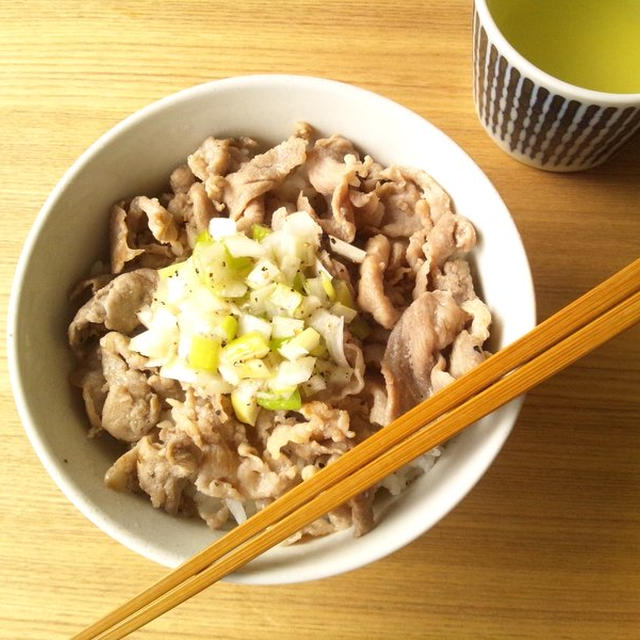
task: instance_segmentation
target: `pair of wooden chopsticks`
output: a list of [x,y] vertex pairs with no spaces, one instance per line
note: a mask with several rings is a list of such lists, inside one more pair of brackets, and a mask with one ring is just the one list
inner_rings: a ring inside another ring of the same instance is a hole
[[74,637],[77,640],[121,638],[178,605],[285,539],[306,525],[379,481],[387,475],[548,378],[640,320],[640,258],[610,278],[555,314],[530,332],[363,442],[202,551],[156,583]]

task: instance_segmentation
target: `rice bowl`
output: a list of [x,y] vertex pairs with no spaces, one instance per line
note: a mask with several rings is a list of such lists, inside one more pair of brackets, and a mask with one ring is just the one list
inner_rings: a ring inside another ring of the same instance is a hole
[[[23,423],[45,466],[68,497],[94,522],[112,536],[147,557],[173,567],[207,544],[214,535],[193,522],[170,519],[146,506],[136,497],[111,493],[103,487],[102,478],[116,452],[106,444],[99,448],[86,440],[81,408],[66,384],[71,365],[64,343],[64,324],[70,320],[64,285],[80,278],[97,255],[106,255],[104,240],[110,202],[137,193],[158,191],[169,171],[208,135],[251,135],[275,145],[297,120],[311,120],[324,136],[338,130],[382,162],[417,166],[431,174],[452,196],[457,212],[472,220],[481,237],[474,263],[487,303],[498,319],[499,334],[492,348],[509,343],[533,327],[535,319],[534,298],[528,265],[520,239],[506,208],[484,175],[455,144],[417,115],[379,96],[331,81],[287,76],[256,76],[214,82],[181,92],[142,110],[113,129],[80,158],[47,201],[29,237],[16,274],[10,313],[10,358],[14,390]],[[398,498],[377,504],[379,526],[363,538],[353,541],[343,531],[293,548],[276,548],[229,578],[252,583],[279,583],[317,578],[354,568],[389,553],[421,534],[453,507],[482,475],[509,433],[520,406],[519,401],[501,409],[451,442],[434,468]],[[29,367],[36,353],[47,375],[42,376]],[[74,247],[74,252],[55,251],[62,241]],[[57,425],[50,423],[51,407],[55,407]]]

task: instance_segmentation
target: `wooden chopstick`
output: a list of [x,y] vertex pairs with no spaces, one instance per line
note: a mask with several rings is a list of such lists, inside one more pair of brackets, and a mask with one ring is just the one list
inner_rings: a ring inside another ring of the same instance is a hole
[[[201,552],[154,585],[77,635],[77,639],[93,638],[111,627],[113,632],[103,637],[121,637],[192,595],[260,553],[256,548],[267,549],[284,529],[296,526],[291,533],[300,529],[299,519],[311,514],[310,521],[323,514],[316,509],[326,507],[326,501],[339,496],[338,502],[329,505],[326,510],[348,499],[347,493],[354,482],[369,481],[374,471],[366,465],[377,459],[372,466],[381,469],[380,479],[390,472],[387,465],[403,458],[397,458],[405,449],[390,449],[409,437],[401,447],[409,446],[410,461],[421,452],[414,438],[427,432],[414,433],[419,429],[516,367],[526,362],[634,292],[640,291],[640,263],[639,259],[547,320],[527,335],[490,358],[478,367],[342,456],[339,460],[300,485]],[[431,424],[427,433],[438,435],[438,442],[451,436],[442,434],[443,424],[451,426],[451,415],[463,417],[463,405],[446,417]],[[599,344],[587,339],[600,323],[576,334],[590,350]],[[616,316],[627,318],[625,309],[617,308],[614,316],[607,314],[595,322],[612,321]],[[258,541],[250,539],[267,526],[269,530]],[[114,626],[135,612],[139,612],[123,625]],[[499,384],[513,380],[518,370]],[[354,495],[370,485],[365,484],[350,495]],[[306,502],[304,509],[296,513],[291,513]],[[224,558],[206,570],[202,570],[220,558]],[[346,482],[333,489],[337,483],[346,478]],[[459,430],[467,424],[458,422]],[[516,391],[512,398],[524,391]],[[576,353],[587,353],[577,348]],[[498,389],[510,389],[501,385]]]
[[325,513],[358,494],[426,451],[448,439],[476,421],[552,376],[619,333],[640,321],[640,291],[589,324],[469,400],[430,424],[344,479],[258,535],[234,549],[203,571],[163,596],[100,638],[107,640],[121,638],[191,597],[280,542]]

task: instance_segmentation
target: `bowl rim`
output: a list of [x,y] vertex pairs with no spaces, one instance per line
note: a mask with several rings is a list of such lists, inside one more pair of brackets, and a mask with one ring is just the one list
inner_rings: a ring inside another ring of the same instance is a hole
[[[166,557],[150,548],[119,523],[104,514],[94,506],[66,475],[64,468],[47,447],[46,438],[32,417],[22,380],[16,340],[18,313],[25,274],[41,230],[56,202],[88,161],[115,138],[141,121],[173,105],[202,95],[227,90],[279,83],[302,90],[306,88],[330,90],[372,101],[377,101],[395,110],[417,126],[429,129],[466,157],[469,163],[474,166],[497,202],[501,203],[507,214],[506,220],[519,241],[524,260],[523,287],[530,302],[530,317],[526,319],[527,326],[534,327],[536,322],[536,300],[529,262],[520,234],[506,205],[485,173],[457,143],[426,119],[408,108],[379,94],[347,83],[320,77],[274,73],[270,74],[244,75],[210,81],[181,90],[148,104],[120,121],[103,134],[84,151],[64,174],[46,199],[34,221],[24,243],[15,269],[8,308],[7,331],[7,353],[12,391],[22,425],[41,462],[60,490],[80,512],[102,531],[128,548],[151,560],[167,566]],[[501,449],[515,423],[524,398],[520,397],[508,405],[513,408],[510,424],[492,437],[485,445],[482,460],[474,458],[473,473],[456,492],[456,496],[432,522],[419,530],[408,526],[387,545],[376,549],[364,558],[356,554],[338,567],[331,563],[324,563],[300,577],[290,571],[284,571],[282,579],[276,579],[269,570],[269,577],[265,579],[260,568],[250,572],[231,574],[224,579],[233,582],[251,584],[283,584],[322,578],[342,573],[363,566],[394,552],[423,534],[459,503],[482,477]]]

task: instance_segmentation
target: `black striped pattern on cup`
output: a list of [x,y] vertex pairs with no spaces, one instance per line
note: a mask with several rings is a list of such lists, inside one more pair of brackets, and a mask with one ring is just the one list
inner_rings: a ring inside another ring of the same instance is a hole
[[548,88],[535,83],[509,62],[488,37],[474,7],[473,33],[474,97],[477,113],[486,130],[502,148],[523,162],[544,169],[556,171],[569,171],[585,169],[605,162],[640,129],[640,108],[635,106],[617,107],[582,102],[553,92]]

